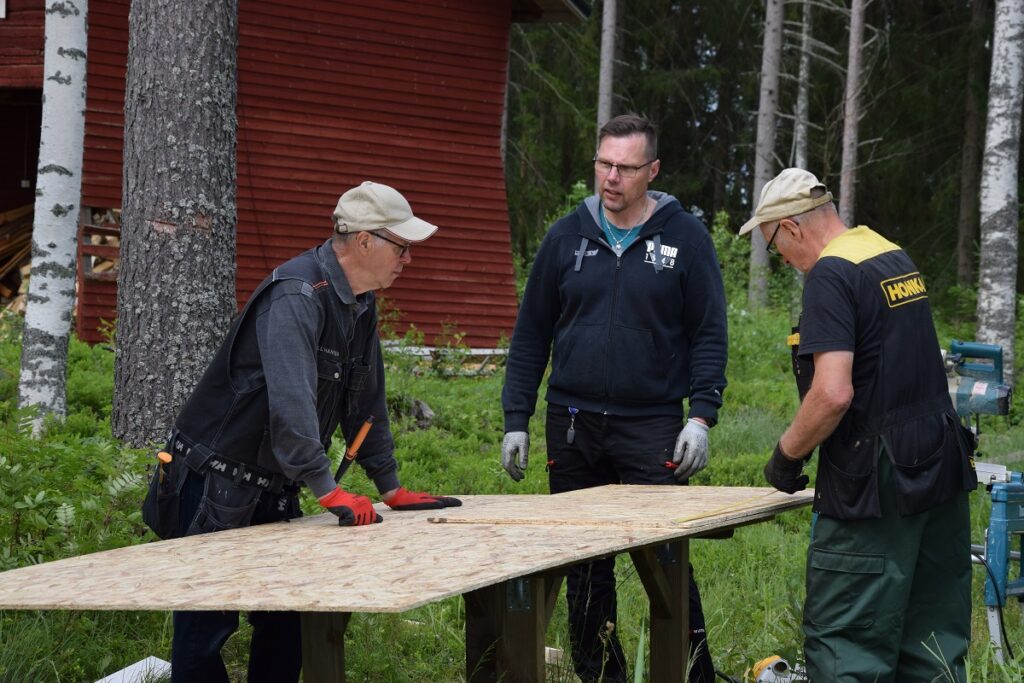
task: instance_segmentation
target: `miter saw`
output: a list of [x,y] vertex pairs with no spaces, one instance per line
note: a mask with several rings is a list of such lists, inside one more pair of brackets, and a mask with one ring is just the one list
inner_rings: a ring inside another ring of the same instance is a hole
[[[985,486],[992,499],[990,521],[985,533],[985,545],[972,545],[972,561],[985,566],[987,572],[984,599],[987,610],[987,619],[996,659],[1002,663],[1004,648],[1013,655],[1006,640],[1002,620],[1002,610],[1010,595],[1024,600],[1024,579],[1020,575],[1021,552],[1024,548],[1024,484],[1021,473],[1008,470],[1005,465],[975,461],[979,483]],[[1005,415],[1009,413],[1012,391],[1003,381],[1003,352],[999,345],[952,340],[949,353],[943,352],[951,398],[959,416],[968,425],[974,417],[973,432],[979,434],[980,415]],[[1017,578],[1010,579],[1010,563],[1015,561]],[[1010,550],[1014,542],[1018,550]]]
[[949,352],[943,352],[950,395],[959,416],[967,421],[973,416],[976,422],[979,415],[1005,415],[1009,412],[1011,388],[1003,382],[1003,355],[1001,346],[990,344],[952,340]]

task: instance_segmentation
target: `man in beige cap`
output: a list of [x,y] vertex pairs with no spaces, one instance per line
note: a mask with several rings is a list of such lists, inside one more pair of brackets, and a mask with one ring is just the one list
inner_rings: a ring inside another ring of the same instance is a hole
[[[404,197],[390,186],[367,181],[341,195],[334,213],[334,237],[279,266],[253,293],[174,425],[167,448],[173,459],[153,481],[144,509],[146,521],[162,537],[187,536],[299,517],[299,485],[307,485],[323,507],[337,516],[342,527],[382,522],[369,498],[344,491],[337,485],[327,450],[339,425],[346,442],[359,451],[356,458],[392,510],[432,509],[460,505],[458,499],[411,492],[400,486],[388,418],[374,291],[391,285],[411,259],[411,246],[430,237],[438,228],[416,217]],[[238,612],[175,612],[172,657],[172,681],[228,681],[219,649],[238,626]],[[298,681],[301,664],[300,618],[293,612],[253,612],[248,617],[253,626],[248,681]],[[309,561],[315,561],[316,549],[311,547]]]
[[965,680],[964,661],[970,636],[970,531],[967,492],[977,484],[972,465],[973,437],[962,431],[951,403],[923,277],[903,249],[865,226],[848,229],[839,218],[826,187],[810,172],[790,167],[765,185],[753,217],[741,229],[741,235],[758,228],[787,263],[806,273],[800,326],[791,339],[801,405],[764,469],[768,482],[789,494],[807,487],[803,464],[820,445],[814,506],[815,516],[807,563],[807,596],[804,611],[805,652],[809,677],[815,681],[878,681]]

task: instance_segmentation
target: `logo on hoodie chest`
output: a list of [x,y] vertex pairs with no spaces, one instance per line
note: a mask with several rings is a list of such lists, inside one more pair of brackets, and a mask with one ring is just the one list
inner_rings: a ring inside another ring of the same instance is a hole
[[656,264],[655,258],[660,258],[661,266],[665,268],[674,268],[679,249],[678,248],[663,244],[660,247],[660,255],[655,255],[655,243],[651,240],[646,240],[645,263],[651,264],[652,266]]

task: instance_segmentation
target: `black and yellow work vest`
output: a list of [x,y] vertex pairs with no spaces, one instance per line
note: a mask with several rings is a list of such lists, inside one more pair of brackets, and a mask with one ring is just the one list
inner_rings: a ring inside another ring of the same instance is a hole
[[[901,516],[919,513],[948,501],[963,490],[972,490],[977,484],[971,457],[971,446],[960,425],[948,394],[946,377],[923,278],[907,254],[895,244],[866,228],[851,230],[828,244],[815,267],[825,259],[840,259],[852,265],[850,285],[857,313],[854,383],[855,400],[834,431],[820,446],[814,510],[831,517],[851,520],[881,517],[877,463],[881,452],[890,459],[899,493],[897,509]],[[857,372],[858,354],[877,358],[876,370],[867,377]],[[799,356],[793,366],[799,381],[809,379],[811,356]]]

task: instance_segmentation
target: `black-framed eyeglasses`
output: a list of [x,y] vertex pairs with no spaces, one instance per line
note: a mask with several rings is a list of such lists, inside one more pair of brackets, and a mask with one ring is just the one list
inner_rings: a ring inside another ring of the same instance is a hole
[[608,175],[614,167],[623,178],[632,178],[636,176],[641,169],[652,164],[656,160],[652,160],[640,165],[623,165],[605,161],[596,157],[593,159],[595,172],[600,175]]
[[410,248],[411,244],[403,244],[390,239],[379,232],[375,232],[374,235],[379,238],[395,246],[399,247],[399,258],[404,257],[408,252]]
[[781,220],[777,225],[770,239],[767,243],[766,247],[766,251],[770,254],[778,254],[777,248],[774,248],[774,242],[781,226]]
[[[781,227],[781,219],[775,229],[771,237],[766,246],[766,251],[770,254],[779,255],[778,248],[774,246],[774,242]],[[799,222],[792,218],[788,220],[790,220],[799,226]]]

